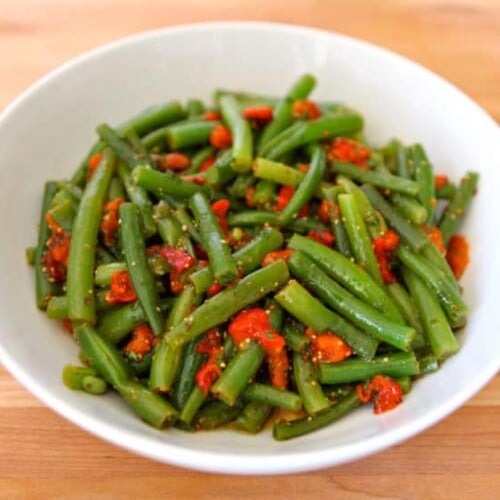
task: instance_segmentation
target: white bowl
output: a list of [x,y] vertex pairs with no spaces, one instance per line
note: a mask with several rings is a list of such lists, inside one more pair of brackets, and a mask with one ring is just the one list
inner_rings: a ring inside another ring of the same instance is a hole
[[[3,257],[2,286],[0,290],[0,360],[21,383],[55,411],[81,427],[113,443],[150,458],[190,468],[224,473],[269,474],[310,470],[351,461],[383,449],[420,432],[452,412],[480,389],[498,371],[500,346],[498,305],[500,210],[498,187],[500,181],[499,130],[491,118],[466,96],[439,77],[413,63],[387,51],[347,37],[311,29],[260,23],[216,23],[180,27],[143,34],[100,48],[69,63],[39,81],[6,109],[0,119],[1,243]],[[229,430],[191,434],[175,430],[157,431],[142,423],[119,399],[112,396],[92,397],[65,389],[60,380],[63,365],[77,359],[76,343],[35,308],[32,270],[25,265],[24,248],[34,243],[43,182],[47,179],[69,177],[94,140],[94,126],[103,120],[116,125],[146,106],[174,98],[209,97],[215,87],[242,89],[281,96],[293,80],[306,70],[318,76],[317,98],[341,100],[364,113],[368,137],[380,143],[396,136],[406,142],[423,142],[437,170],[457,180],[468,168],[481,172],[480,189],[463,228],[471,243],[472,261],[463,281],[470,314],[467,328],[458,335],[462,346],[460,353],[446,362],[440,371],[419,381],[400,407],[382,416],[374,416],[370,408],[363,408],[324,430],[287,442],[274,442],[269,431],[253,437]]]

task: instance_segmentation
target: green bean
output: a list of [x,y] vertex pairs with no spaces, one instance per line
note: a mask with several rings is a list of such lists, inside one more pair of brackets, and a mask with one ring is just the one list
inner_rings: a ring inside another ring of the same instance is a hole
[[49,181],[45,183],[40,214],[38,230],[38,237],[34,261],[35,269],[35,280],[36,300],[37,306],[41,309],[45,309],[51,297],[58,294],[59,290],[59,286],[51,281],[44,270],[44,266],[42,263],[42,259],[46,250],[46,244],[51,233],[46,220],[46,215],[50,207],[51,201],[55,195],[58,189],[57,182]]
[[73,225],[73,235],[68,258],[68,269],[66,286],[67,290],[69,318],[79,321],[87,321],[91,323],[96,323],[94,288],[94,274],[95,252],[102,207],[115,166],[115,154],[107,148],[100,163],[86,187],[81,200],[78,212]]
[[432,167],[421,144],[416,144],[409,147],[408,152],[413,169],[413,175],[416,181],[420,184],[421,188],[417,195],[417,198],[427,211],[427,217],[426,221],[429,225],[433,222],[436,202],[434,176]]
[[140,158],[147,158],[149,162],[149,153],[147,149],[141,141],[134,129],[129,129],[123,134],[123,138],[129,142],[133,149]]
[[303,333],[303,329],[294,321],[286,321],[281,332],[287,346],[294,351],[300,352],[304,352],[309,345],[309,340],[305,334]]
[[[303,131],[303,127],[304,123],[301,119],[288,127],[267,142],[261,149],[258,153],[259,157],[268,158],[268,154],[281,144],[282,142],[287,141],[293,138],[297,134],[301,131]],[[293,153],[293,149],[287,153]],[[285,153],[282,157],[285,158]]]
[[356,203],[354,195],[350,194],[339,194],[338,200],[346,230],[348,234],[352,249],[357,262],[365,269],[378,284],[383,283],[378,264],[366,226]]
[[403,268],[403,276],[419,312],[424,332],[433,353],[438,360],[442,360],[456,353],[460,347],[454,335],[437,299],[434,294],[430,292],[422,280],[415,274]]
[[86,366],[76,366],[68,364],[63,367],[62,377],[64,385],[70,389],[75,390],[83,390],[83,377],[89,376],[98,377],[98,372],[94,368]]
[[230,406],[233,406],[238,398],[243,392],[248,383],[255,375],[264,360],[265,354],[262,348],[258,343],[252,342],[247,346],[240,348],[236,354],[231,360],[222,373],[212,386],[210,392],[218,399]]
[[231,131],[232,137],[232,161],[231,165],[234,171],[239,172],[245,172],[251,169],[253,157],[253,137],[249,122],[243,118],[240,107],[237,101],[233,96],[225,95],[220,98],[220,109],[225,122],[227,123]]
[[330,403],[328,399],[325,395],[318,381],[316,369],[311,360],[304,358],[303,354],[294,351],[293,356],[293,371],[295,383],[305,410],[310,415],[317,413],[329,407]]
[[422,256],[414,252],[407,247],[400,245],[396,251],[396,254],[400,261],[420,278],[439,301],[449,320],[452,328],[460,327],[464,325],[466,320],[467,307],[456,287],[448,281],[445,275],[441,271],[431,264]]
[[204,302],[179,324],[166,333],[165,341],[176,345],[180,345],[196,337],[207,330],[225,322],[240,310],[254,303],[281,286],[287,281],[289,276],[287,266],[281,259],[248,275],[230,288],[224,290]]
[[476,190],[479,176],[476,172],[468,172],[461,180],[460,184],[455,194],[447,207],[446,207],[439,223],[439,228],[443,238],[443,242],[446,247],[451,237],[456,231],[462,219],[464,214],[467,209]]
[[397,192],[411,196],[416,196],[421,188],[419,183],[405,178],[382,172],[364,170],[355,165],[335,160],[332,165],[332,172],[344,175],[359,182],[371,184],[371,185]]
[[291,280],[275,297],[279,304],[294,317],[302,323],[320,333],[330,331],[334,332],[344,340],[352,349],[357,354],[365,359],[372,359],[378,346],[378,341],[370,336],[366,335],[332,311],[324,306],[319,300],[315,298],[303,287],[296,280]]
[[87,393],[95,395],[101,395],[106,392],[108,387],[106,382],[102,378],[95,376],[91,375],[87,375],[82,378],[82,390]]
[[144,147],[148,150],[153,150],[157,151],[162,150],[166,147],[167,143],[167,134],[171,126],[167,125],[156,129],[151,132],[142,138],[142,143]]
[[208,184],[213,185],[224,185],[235,177],[236,173],[232,167],[233,158],[231,149],[228,149],[217,158],[213,166],[209,168],[206,172],[206,180]]
[[373,360],[369,361],[358,359],[348,359],[338,363],[319,363],[319,379],[321,383],[334,385],[343,383],[358,382],[368,379],[380,374],[392,377],[411,376],[420,374],[419,365],[414,352],[397,352],[375,357]]
[[271,405],[255,401],[249,401],[244,407],[236,420],[236,424],[238,428],[246,432],[254,434],[260,431],[268,420],[273,408]]
[[132,203],[127,202],[120,205],[119,210],[119,214],[121,221],[121,242],[131,280],[139,300],[145,312],[152,329],[157,334],[161,333],[164,328],[164,321],[159,304],[158,296],[154,280],[153,274],[149,267],[146,253],[145,244],[141,232],[139,213],[137,206]]
[[374,207],[381,212],[387,222],[399,235],[404,241],[417,251],[422,250],[428,244],[429,240],[422,230],[412,222],[406,219],[390,202],[386,201],[380,193],[372,186],[366,184],[361,187]]
[[401,388],[404,395],[408,394],[411,391],[412,387],[412,378],[409,376],[405,376],[403,377],[398,377],[394,379],[399,385]]
[[88,162],[91,157],[96,154],[103,151],[106,147],[106,143],[99,141],[93,145],[87,154],[81,162],[79,166],[70,179],[70,183],[75,186],[82,187],[85,183],[88,170],[89,166]]
[[349,393],[327,409],[312,416],[308,416],[290,421],[282,421],[275,424],[273,430],[273,436],[276,440],[280,441],[304,435],[329,425],[342,417],[352,410],[358,407],[361,403],[354,390]]
[[411,197],[397,193],[393,193],[390,195],[390,199],[394,205],[401,213],[405,217],[410,220],[417,225],[424,224],[428,218],[428,210],[420,203],[415,199]]
[[118,198],[122,198],[125,199],[125,192],[124,187],[121,181],[118,177],[113,177],[111,180],[109,188],[108,197],[109,200],[114,200]]
[[396,171],[398,176],[405,178],[410,179],[412,176],[409,168],[407,150],[404,145],[398,143],[396,154]]
[[285,225],[291,220],[296,217],[304,205],[310,200],[324,175],[326,168],[326,153],[320,146],[316,147],[312,157],[311,164],[303,180],[288,203],[278,215],[277,222],[281,225]]
[[132,173],[132,177],[134,185],[154,194],[157,198],[161,198],[167,195],[183,199],[188,197],[195,193],[203,190],[202,186],[182,179],[171,171],[161,172],[145,166],[137,166]]
[[448,182],[443,186],[441,187],[436,189],[436,198],[439,200],[452,200],[455,195],[457,190],[457,186],[453,183],[452,182]]
[[203,114],[205,110],[205,107],[202,101],[198,99],[189,99],[187,102],[186,106],[188,115],[188,118],[192,118]]
[[[228,215],[227,219],[229,226],[237,226],[248,227],[259,226],[267,224],[277,226],[278,213],[274,212],[262,210],[248,210]],[[312,229],[323,229],[325,228],[324,224],[313,219],[297,219],[289,222],[286,227],[294,232],[305,233]]]
[[420,364],[421,375],[425,375],[436,372],[439,368],[439,362],[436,356],[430,353],[427,353],[422,355],[418,356],[419,366]]
[[459,290],[459,285],[453,272],[448,262],[443,254],[441,253],[436,245],[432,243],[429,238],[429,243],[421,252],[424,257],[444,275],[448,282],[458,290]]
[[156,228],[153,216],[153,206],[146,191],[141,187],[134,184],[130,170],[126,164],[120,161],[117,166],[118,175],[124,186],[130,200],[137,205],[140,211],[143,225],[144,233],[145,237],[149,237],[156,233]]
[[94,273],[94,282],[96,286],[106,287],[110,285],[113,274],[120,271],[127,271],[127,264],[124,262],[111,262],[113,263],[102,264],[97,266]]
[[299,411],[302,407],[302,401],[300,396],[293,392],[287,390],[281,389],[265,384],[254,382],[247,385],[242,394],[242,398],[249,400],[268,404],[274,407],[283,408],[292,411]]
[[283,185],[291,187],[295,187],[301,183],[305,175],[302,171],[279,162],[272,161],[265,158],[257,158],[253,164],[253,173],[256,177],[277,183]]
[[197,243],[201,244],[201,238],[199,233],[197,229],[196,229],[192,220],[186,209],[181,207],[174,210],[172,214],[175,219],[180,223],[182,231],[186,233]]
[[259,154],[269,141],[279,134],[291,124],[293,120],[293,116],[292,112],[294,101],[307,98],[307,97],[313,89],[316,83],[315,78],[309,74],[304,74],[297,80],[282,99],[277,102],[273,112],[273,119],[264,129],[259,139],[257,150]]
[[208,202],[203,194],[198,193],[189,198],[189,204],[199,228],[202,241],[209,258],[210,268],[216,280],[223,285],[225,285],[234,280],[238,275],[236,264],[231,254],[229,245],[223,233],[219,223]]
[[234,420],[239,414],[241,410],[241,405],[237,404],[233,406],[229,406],[221,401],[213,401],[209,403],[198,412],[195,419],[194,426],[196,429],[211,430],[226,424]]
[[261,179],[256,183],[255,190],[253,196],[253,202],[259,207],[270,206],[274,200],[276,196],[276,184],[272,181],[265,179]]
[[57,225],[63,229],[66,233],[71,234],[74,220],[77,211],[70,200],[67,199],[52,207],[48,212],[55,221]]
[[225,89],[216,89],[213,94],[213,98],[216,105],[219,106],[220,98],[225,95],[230,95],[237,99],[242,107],[268,105],[275,106],[279,100],[278,98],[269,96],[265,96],[260,94],[252,93],[241,91],[237,91]]
[[201,149],[195,153],[191,159],[191,164],[188,169],[184,170],[184,174],[190,174],[197,173],[204,162],[209,159],[215,156],[215,148],[211,147],[212,146],[208,146]]
[[27,247],[25,250],[25,254],[26,262],[29,266],[33,266],[35,265],[36,253],[36,248],[37,247],[33,246],[31,247]]
[[194,146],[207,145],[212,131],[219,123],[215,121],[191,120],[187,120],[168,127],[166,131],[166,138],[168,146],[172,150],[178,150]]
[[413,328],[391,321],[369,304],[358,299],[329,277],[304,254],[299,251],[295,251],[288,262],[292,274],[299,279],[307,288],[311,290],[328,305],[361,329],[375,338],[402,350],[409,351],[416,333]]

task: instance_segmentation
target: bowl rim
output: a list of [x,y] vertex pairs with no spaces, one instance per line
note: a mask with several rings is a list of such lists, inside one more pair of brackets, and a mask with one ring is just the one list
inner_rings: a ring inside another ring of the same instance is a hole
[[[482,367],[479,374],[456,394],[419,418],[404,424],[384,435],[383,441],[377,436],[366,438],[361,441],[337,446],[334,455],[331,450],[293,451],[287,454],[287,460],[282,460],[282,456],[267,455],[264,461],[260,455],[238,455],[234,453],[214,452],[187,449],[181,446],[162,441],[159,446],[148,447],[150,439],[144,436],[131,436],[128,431],[118,429],[82,411],[75,409],[71,404],[60,399],[37,382],[16,360],[11,357],[4,346],[0,343],[0,362],[28,391],[62,417],[99,438],[139,455],[165,463],[201,471],[230,474],[265,475],[304,472],[347,463],[386,449],[430,427],[453,412],[481,389],[500,369],[500,359]],[[271,29],[298,35],[329,37],[393,58],[396,62],[415,68],[469,103],[500,139],[500,129],[491,116],[467,95],[445,79],[421,65],[391,50],[357,38],[327,30],[283,23],[252,21],[216,21],[184,24],[136,33],[93,48],[57,67],[31,85],[6,106],[0,115],[0,130],[8,122],[9,118],[25,100],[45,85],[73,68],[99,55],[146,40],[177,33],[210,30],[267,30]]]

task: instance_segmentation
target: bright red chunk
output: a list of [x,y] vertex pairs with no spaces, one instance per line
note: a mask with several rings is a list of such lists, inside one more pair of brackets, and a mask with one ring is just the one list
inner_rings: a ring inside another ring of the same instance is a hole
[[365,404],[371,401],[375,398],[374,407],[374,413],[379,414],[394,409],[403,400],[403,393],[399,384],[394,380],[388,377],[381,375],[376,375],[369,383],[364,386],[360,384],[356,387],[356,393],[361,402]]
[[329,154],[330,159],[354,164],[363,168],[367,168],[367,161],[371,155],[371,151],[360,143],[350,138],[338,137],[332,141]]
[[129,274],[126,270],[121,271],[117,271],[111,276],[110,291],[105,296],[105,301],[111,304],[127,303],[137,301],[137,295],[135,291]]
[[105,245],[109,247],[114,245],[116,241],[116,234],[119,227],[119,217],[118,213],[119,207],[125,200],[121,197],[106,202],[103,208],[103,214],[99,228],[103,235]]

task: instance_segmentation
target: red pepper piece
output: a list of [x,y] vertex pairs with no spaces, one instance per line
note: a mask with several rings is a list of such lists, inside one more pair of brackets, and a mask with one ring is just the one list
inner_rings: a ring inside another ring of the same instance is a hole
[[420,226],[421,228],[427,235],[431,241],[437,248],[442,255],[446,255],[446,249],[443,242],[442,234],[440,230],[437,226],[427,225],[429,226]]
[[105,296],[106,302],[113,304],[134,302],[138,298],[132,284],[130,276],[128,272],[124,270],[125,271],[117,271],[111,276],[110,291]]
[[459,279],[465,270],[469,262],[469,246],[467,240],[461,235],[452,235],[449,241],[446,258],[456,278]]
[[216,162],[216,158],[214,156],[210,156],[212,157],[207,158],[201,165],[198,171],[201,172],[203,172],[207,170],[212,167],[215,163]]
[[379,414],[390,410],[396,407],[403,399],[403,393],[399,384],[394,380],[388,377],[381,375],[376,375],[369,383],[364,386],[360,384],[356,387],[356,393],[362,403],[369,403],[375,396],[374,411],[375,414]]
[[259,122],[267,122],[273,119],[273,108],[269,106],[256,106],[254,107],[247,107],[242,113],[243,117],[248,120],[253,120]]
[[288,384],[288,373],[290,364],[287,352],[285,348],[282,348],[276,353],[271,354],[267,356],[268,370],[271,384],[275,387],[282,389],[286,388]]
[[183,180],[194,183],[199,185],[203,185],[206,183],[206,179],[202,177],[199,177],[195,175],[193,176],[181,176]]
[[269,265],[277,260],[283,260],[286,262],[289,260],[293,253],[293,249],[282,249],[267,253],[264,257],[261,263],[261,267],[265,267],[265,266]]
[[321,244],[331,247],[335,240],[334,236],[332,232],[326,229],[318,230],[313,230],[308,231],[308,237]]
[[314,120],[320,117],[321,113],[318,106],[314,101],[308,100],[298,100],[293,103],[292,110],[292,114],[294,118],[306,118],[309,120]]
[[90,157],[88,161],[88,169],[86,175],[86,181],[88,182],[92,177],[92,176],[100,162],[103,156],[103,152],[99,152]]
[[396,281],[396,277],[392,272],[390,268],[389,262],[392,257],[392,255],[399,243],[399,237],[394,231],[390,230],[383,235],[377,238],[373,242],[374,251],[384,283],[392,283]]
[[223,233],[226,235],[228,231],[228,223],[226,218],[230,207],[230,202],[226,199],[220,199],[211,204],[211,208],[213,212],[217,218]]
[[206,397],[210,389],[221,373],[219,358],[222,352],[221,337],[219,333],[216,329],[212,329],[207,331],[204,337],[196,347],[196,352],[207,355],[208,359],[201,367],[195,375],[195,380],[196,384],[203,392]]
[[445,175],[435,175],[434,178],[435,190],[439,189],[445,186],[449,181],[448,177]]
[[310,339],[311,345],[311,352],[313,359],[316,363],[320,362],[337,363],[344,360],[352,355],[352,350],[345,341],[333,333],[331,332],[327,332],[319,333],[310,328],[307,328],[304,333]]
[[196,261],[195,261],[194,257],[184,250],[167,245],[164,245],[161,249],[160,253],[163,258],[167,261],[170,267],[171,271],[178,273],[184,272],[194,265]]
[[317,214],[321,221],[325,223],[329,223],[338,212],[338,206],[335,202],[326,200],[322,200],[317,210]]
[[155,338],[153,333],[151,329],[148,324],[143,324],[138,326],[133,330],[131,339],[124,348],[124,352],[129,355],[131,354],[135,357],[141,358],[151,350],[155,342]]
[[210,143],[214,148],[223,149],[230,147],[232,143],[232,136],[230,130],[224,125],[220,124],[220,125],[215,126],[210,135]]
[[103,216],[100,225],[100,230],[104,237],[104,242],[107,247],[113,246],[116,241],[116,235],[119,225],[119,217],[118,213],[119,207],[125,200],[121,197],[106,202],[103,208]]
[[221,118],[221,114],[215,111],[208,111],[203,114],[203,120],[206,121],[219,121]]
[[170,171],[178,172],[182,171],[190,167],[191,163],[190,159],[187,155],[176,152],[172,152],[164,155],[160,157],[159,164],[159,169],[163,171],[172,170]]
[[69,253],[71,242],[71,237],[57,223],[50,213],[47,213],[46,218],[47,223],[52,233],[48,239],[46,244],[47,248],[42,258],[42,264],[44,272],[48,277],[49,281],[56,283],[60,283],[65,281],[67,272],[67,266]]
[[338,137],[333,140],[330,148],[329,157],[332,160],[337,160],[354,164],[365,169],[368,169],[367,162],[371,155],[371,151],[360,143],[350,138]]

